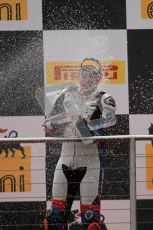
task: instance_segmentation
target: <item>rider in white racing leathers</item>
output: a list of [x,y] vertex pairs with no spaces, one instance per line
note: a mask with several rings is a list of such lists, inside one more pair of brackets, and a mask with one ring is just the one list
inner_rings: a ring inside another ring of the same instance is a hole
[[[49,213],[45,221],[45,226],[46,230],[51,229],[62,230],[68,229],[67,224],[72,204],[78,190],[80,191],[82,225],[84,229],[101,229],[100,224],[100,200],[98,200],[100,174],[102,174],[101,163],[101,159],[99,155],[99,150],[104,147],[97,142],[90,143],[92,142],[86,143],[83,140],[79,142],[63,142],[61,155],[55,170],[52,193],[52,205]],[[71,109],[74,105],[76,98],[78,99],[79,95],[87,101],[84,114],[77,116],[71,114],[72,122],[65,126],[64,137],[80,137],[80,133],[89,133],[92,135],[103,135],[103,128],[109,127],[115,125],[115,110],[116,108],[114,100],[110,95],[104,92],[96,92],[98,83],[102,79],[101,66],[98,60],[91,58],[87,58],[82,61],[80,72],[80,87],[71,87],[74,88],[64,95],[64,103],[65,113],[70,114]],[[45,121],[44,126],[46,131],[53,135],[55,130],[51,123],[51,117],[47,117]]]

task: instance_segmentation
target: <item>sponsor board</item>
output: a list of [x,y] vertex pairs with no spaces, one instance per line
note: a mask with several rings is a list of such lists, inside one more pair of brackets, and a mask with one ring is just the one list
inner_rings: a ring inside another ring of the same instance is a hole
[[28,9],[27,4],[27,0],[0,0],[0,19],[1,21],[5,20],[3,21],[15,20],[13,21],[18,20],[27,20],[28,16],[27,7]]
[[153,148],[151,144],[147,144],[145,145],[146,155],[146,181],[147,189],[150,189],[148,190],[152,189],[153,191]]
[[31,190],[31,148],[30,146],[26,146],[22,147],[20,144],[20,146],[24,152],[25,156],[25,158],[23,159],[21,150],[13,149],[14,153],[14,157],[12,154],[12,150],[11,145],[6,145],[8,146],[7,155],[5,149],[1,151],[0,162],[1,166],[0,175],[0,192],[30,192]]
[[[60,84],[66,82],[72,82],[79,83],[80,62],[47,62],[46,65],[46,72],[47,76],[46,81],[47,85],[54,84]],[[102,71],[103,77],[102,81],[105,81],[106,84],[125,84],[126,77],[125,70],[125,61],[119,60],[115,61],[108,62],[106,61],[102,62]]]
[[153,19],[153,0],[141,0],[141,15],[142,19]]

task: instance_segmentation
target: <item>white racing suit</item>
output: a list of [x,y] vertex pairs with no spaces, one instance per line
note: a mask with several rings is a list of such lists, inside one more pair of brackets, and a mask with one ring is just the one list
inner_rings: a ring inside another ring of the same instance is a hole
[[[54,177],[53,184],[52,197],[53,195],[52,203],[52,207],[46,221],[51,226],[47,229],[67,229],[67,223],[69,215],[73,201],[77,195],[78,189],[80,193],[82,223],[84,227],[84,229],[88,229],[88,225],[93,222],[100,222],[100,201],[98,196],[99,194],[99,188],[101,188],[102,184],[99,187],[99,183],[100,175],[102,178],[102,171],[99,169],[103,166],[100,161],[99,151],[101,150],[97,147],[97,143],[92,143],[86,144],[82,142],[64,142],[62,146],[61,156],[56,167]],[[97,92],[94,96],[94,100],[88,103],[87,111],[83,119],[88,129],[88,121],[95,121],[101,117],[106,118],[109,113],[109,126],[114,125],[115,123],[115,103],[112,97],[106,93],[102,92]],[[70,124],[66,126],[64,133],[64,137],[79,137],[79,133],[76,127],[72,121]],[[98,125],[94,131],[94,126],[98,124],[99,126],[99,120],[98,123],[89,124],[92,130],[90,131],[91,135],[99,135],[103,134],[102,126],[98,129]],[[66,102],[66,95],[64,105]],[[100,147],[103,148],[102,144]]]

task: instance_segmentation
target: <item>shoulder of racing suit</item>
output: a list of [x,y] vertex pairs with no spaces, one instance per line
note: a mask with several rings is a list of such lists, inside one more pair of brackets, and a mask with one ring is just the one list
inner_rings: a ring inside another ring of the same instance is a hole
[[96,104],[91,105],[95,107],[95,109],[93,113],[90,118],[92,120],[97,119],[101,116],[103,115],[104,111],[113,111],[115,113],[116,108],[116,104],[115,101],[111,95],[105,92],[101,91],[97,91],[94,95],[94,96],[97,100]]
[[[97,102],[94,104],[91,105],[95,107],[91,116],[90,115],[90,120],[93,120],[98,119],[102,117],[108,119],[110,119],[110,127],[111,125],[111,119],[113,124],[114,123],[115,117],[116,104],[115,101],[111,95],[105,92],[101,91],[97,91],[94,95],[95,98],[97,98]],[[105,131],[105,128],[100,128],[91,132],[93,136],[94,135],[104,135]]]

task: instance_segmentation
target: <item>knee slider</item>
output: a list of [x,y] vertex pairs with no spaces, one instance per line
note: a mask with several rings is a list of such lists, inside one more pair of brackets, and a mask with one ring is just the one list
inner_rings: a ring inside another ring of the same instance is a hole
[[99,222],[100,215],[98,211],[90,209],[88,210],[86,210],[82,212],[82,222],[85,223]]

